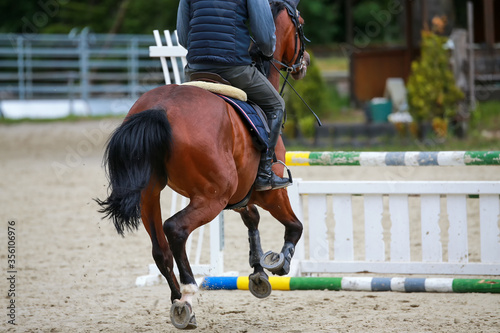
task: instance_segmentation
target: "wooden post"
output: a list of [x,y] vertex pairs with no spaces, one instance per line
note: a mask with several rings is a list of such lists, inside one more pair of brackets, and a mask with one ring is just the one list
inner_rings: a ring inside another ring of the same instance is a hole
[[494,15],[494,4],[493,0],[483,0],[484,18],[484,25],[485,41],[489,48],[493,48],[495,42],[495,38]]
[[[346,26],[346,43],[354,48],[353,31],[352,8],[352,0],[347,0],[345,4]],[[354,59],[352,51],[349,55],[349,75],[350,105],[354,105],[356,101],[355,90]]]
[[421,3],[422,22],[422,29],[427,29],[431,28],[429,26],[427,9],[427,5],[426,0],[422,0]]
[[406,62],[407,60],[405,78],[408,78],[411,72],[411,63],[415,57],[415,49],[413,31],[413,1],[404,1],[405,11],[405,23],[406,45],[407,50],[406,53]]

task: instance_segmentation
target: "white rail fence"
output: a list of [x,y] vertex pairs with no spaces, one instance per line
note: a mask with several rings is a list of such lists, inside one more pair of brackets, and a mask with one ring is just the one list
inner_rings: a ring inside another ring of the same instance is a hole
[[[308,275],[314,273],[339,273],[362,272],[416,274],[449,274],[500,275],[500,232],[498,224],[500,212],[500,182],[470,181],[455,182],[393,181],[348,182],[334,181],[298,181],[289,188],[289,196],[295,212],[302,221],[306,221],[306,236],[298,244],[295,255],[295,275]],[[470,233],[468,226],[479,222],[479,235]],[[360,241],[365,253],[355,253],[354,249],[358,247]]]

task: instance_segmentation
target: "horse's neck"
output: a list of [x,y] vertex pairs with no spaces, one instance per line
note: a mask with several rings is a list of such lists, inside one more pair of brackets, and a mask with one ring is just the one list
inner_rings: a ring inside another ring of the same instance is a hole
[[279,71],[277,70],[271,65],[270,73],[268,77],[268,79],[276,90],[279,91],[279,84],[280,78]]
[[[287,11],[283,9],[278,15],[275,21],[276,31],[276,46],[273,58],[285,63],[284,59],[287,52],[288,43],[287,38],[291,28],[286,28],[288,23],[290,24]],[[271,65],[270,72],[268,78],[271,83],[277,91],[279,91],[280,77],[280,72]],[[279,64],[276,64],[278,67],[279,69]]]
[[[280,77],[280,73],[278,69],[276,69],[281,67],[281,65],[274,63],[275,67],[271,63],[270,73],[268,76],[268,78],[271,83],[277,91],[279,91]],[[274,54],[274,59],[278,60],[281,62],[283,62],[284,53],[283,44],[278,41],[276,44],[276,48]]]

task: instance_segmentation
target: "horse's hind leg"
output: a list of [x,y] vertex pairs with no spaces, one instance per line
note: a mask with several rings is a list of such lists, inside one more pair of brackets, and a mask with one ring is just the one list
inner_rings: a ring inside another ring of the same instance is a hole
[[196,328],[196,322],[192,308],[192,300],[198,289],[185,249],[186,241],[193,230],[213,220],[223,209],[226,205],[227,201],[212,200],[204,198],[196,198],[191,198],[189,205],[164,222],[163,227],[164,232],[167,237],[179,271],[181,297],[174,302],[171,309],[171,316],[172,324],[178,328]]
[[152,245],[152,255],[158,268],[167,281],[171,290],[171,302],[181,297],[178,283],[173,271],[173,257],[167,240],[163,232],[160,205],[160,194],[157,189],[156,194],[154,190],[147,189],[143,191],[141,202],[141,215],[143,223],[151,239]]
[[249,265],[255,270],[249,277],[249,289],[253,295],[259,298],[264,298],[270,295],[271,291],[271,287],[268,281],[268,277],[260,263],[263,252],[261,247],[260,236],[258,228],[260,217],[258,210],[254,205],[249,205],[246,207],[235,210],[240,214],[244,223],[248,229],[249,245],[250,249],[249,256]]

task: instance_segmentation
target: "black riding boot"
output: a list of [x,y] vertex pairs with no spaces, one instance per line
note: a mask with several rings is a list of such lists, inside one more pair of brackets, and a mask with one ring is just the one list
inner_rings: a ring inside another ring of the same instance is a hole
[[283,188],[292,184],[288,178],[282,178],[276,175],[272,170],[272,166],[275,147],[279,137],[280,133],[283,115],[283,111],[276,111],[276,112],[267,114],[268,118],[268,124],[270,129],[269,144],[269,149],[265,152],[262,153],[257,176],[254,187],[255,191],[260,191]]

